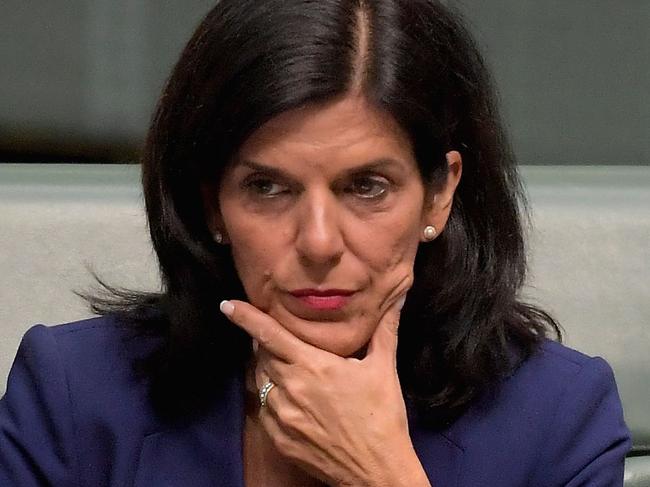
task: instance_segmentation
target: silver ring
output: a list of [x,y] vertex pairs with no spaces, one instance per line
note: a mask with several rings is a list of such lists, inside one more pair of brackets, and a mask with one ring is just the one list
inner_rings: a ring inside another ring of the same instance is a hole
[[260,405],[261,407],[265,407],[267,403],[267,397],[272,388],[275,387],[275,383],[269,380],[269,381],[265,383],[259,391],[258,396],[259,394]]

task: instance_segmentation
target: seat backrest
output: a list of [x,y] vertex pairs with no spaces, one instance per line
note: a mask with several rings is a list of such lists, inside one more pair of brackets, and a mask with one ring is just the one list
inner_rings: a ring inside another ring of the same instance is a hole
[[626,420],[633,432],[635,451],[650,453],[650,167],[541,167],[526,167],[524,172],[532,207],[534,227],[530,240],[529,283],[524,294],[550,311],[558,318],[565,331],[565,343],[590,355],[601,355],[613,366],[624,405]]

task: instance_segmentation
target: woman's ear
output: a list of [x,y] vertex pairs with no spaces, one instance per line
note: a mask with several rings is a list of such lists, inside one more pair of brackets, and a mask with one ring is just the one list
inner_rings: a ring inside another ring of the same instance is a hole
[[205,216],[207,225],[216,242],[220,244],[228,243],[228,241],[224,223],[221,214],[218,201],[218,185],[211,183],[201,183],[201,192]]
[[[433,226],[436,231],[431,233],[436,235],[440,234],[445,227],[451,211],[454,195],[460,181],[462,174],[462,158],[460,153],[454,150],[446,153],[447,167],[447,172],[446,179],[436,187],[436,190],[429,193],[429,200],[426,205],[426,210],[423,215],[422,225],[423,229],[429,226]],[[422,240],[427,241],[432,239],[426,237],[423,232]]]

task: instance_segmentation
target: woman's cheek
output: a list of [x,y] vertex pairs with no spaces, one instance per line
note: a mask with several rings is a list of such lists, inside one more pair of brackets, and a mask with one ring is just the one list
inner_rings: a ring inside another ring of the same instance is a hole
[[410,265],[402,265],[391,274],[390,279],[387,283],[387,288],[388,290],[385,295],[385,300],[383,304],[384,306],[389,307],[393,304],[393,302],[407,293],[413,284],[414,278],[413,267]]
[[384,301],[390,304],[394,298],[403,294],[412,286],[414,279],[414,265],[415,255],[417,248],[402,242],[402,245],[396,245],[391,248],[390,254],[376,269],[379,292],[384,296]]
[[232,254],[237,273],[249,301],[260,310],[265,311],[270,307],[272,299],[272,278],[273,274],[263,258],[264,257],[253,252],[249,252],[241,251]]

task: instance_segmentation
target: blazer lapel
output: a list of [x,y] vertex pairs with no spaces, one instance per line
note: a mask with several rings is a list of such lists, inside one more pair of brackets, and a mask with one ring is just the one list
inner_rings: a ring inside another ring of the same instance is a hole
[[[244,385],[243,374],[235,376],[210,414],[188,425],[147,435],[144,439],[136,472],[135,487],[178,487],[191,485],[195,487],[244,487],[242,456],[242,440],[244,420]],[[458,486],[463,462],[464,448],[451,440],[443,433],[421,427],[415,419],[409,415],[410,433],[414,448],[428,477],[434,485]]]
[[144,439],[138,464],[134,486],[139,487],[151,486],[164,487],[212,487],[216,486],[233,487],[244,487],[242,457],[242,437],[244,416],[243,391],[243,377],[237,375],[226,389],[223,398],[219,400],[210,414],[185,426],[148,435]]
[[415,450],[426,473],[429,479],[433,485],[442,485],[452,487],[458,486],[461,473],[464,456],[464,451],[462,447],[449,439],[442,433],[411,425],[411,430],[410,434]]

